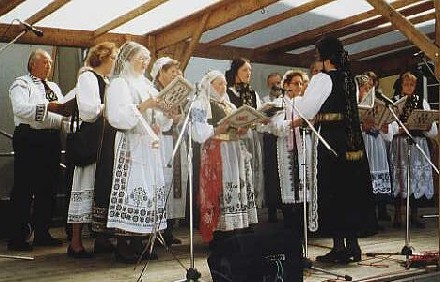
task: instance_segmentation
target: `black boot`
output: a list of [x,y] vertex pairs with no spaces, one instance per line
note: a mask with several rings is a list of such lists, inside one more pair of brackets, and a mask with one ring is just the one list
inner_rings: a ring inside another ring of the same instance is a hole
[[361,261],[362,252],[360,247],[358,241],[357,237],[353,237],[346,238],[346,245],[348,253],[349,258],[352,259],[353,262],[357,262]]

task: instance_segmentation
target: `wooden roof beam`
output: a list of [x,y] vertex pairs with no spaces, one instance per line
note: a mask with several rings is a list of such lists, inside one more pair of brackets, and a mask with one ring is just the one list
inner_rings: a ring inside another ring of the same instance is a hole
[[200,23],[200,19],[204,14],[209,12],[211,15],[205,27],[204,31],[213,29],[226,23],[234,20],[242,16],[246,15],[263,8],[278,1],[279,0],[260,0],[256,1],[242,0],[224,0],[212,5],[201,11],[153,32],[149,33],[150,34],[156,35],[156,39],[157,49],[159,50],[166,47],[187,39],[191,37],[194,31]]
[[103,26],[99,28],[94,31],[94,39],[122,25],[137,17],[142,15],[150,11],[164,3],[169,0],[150,0],[138,7],[128,12],[127,13],[112,20]]
[[206,58],[222,60],[230,60],[241,57],[248,58],[251,62],[256,63],[268,64],[284,66],[303,66],[298,64],[300,58],[296,55],[288,54],[287,53],[279,54],[272,53],[266,54],[255,54],[254,49],[235,47],[227,46],[223,45],[217,46],[212,46],[208,47],[205,43],[199,43],[195,49],[192,55],[195,57],[199,57]]
[[181,60],[180,61],[180,67],[183,72],[186,68],[188,64],[190,58],[197,45],[199,42],[205,28],[208,18],[209,20],[210,13],[205,13],[202,18],[197,29],[194,32],[188,47],[186,49]]
[[291,9],[287,11],[276,15],[256,23],[250,25],[244,28],[229,33],[207,43],[208,46],[219,45],[226,43],[243,36],[251,33],[255,31],[260,30],[285,20],[302,14],[329,3],[336,0],[315,0],[317,1],[312,1]]
[[[84,47],[90,47],[97,43],[99,43],[94,41],[94,35],[93,31],[77,30],[71,30],[41,27],[40,29],[44,32],[44,37],[38,37],[31,33],[27,33],[17,40],[17,43],[26,44],[57,46]],[[99,38],[99,42],[110,41],[114,42],[119,45],[121,45],[129,39],[137,42],[146,46],[148,46],[148,40],[145,36],[129,35],[128,38],[126,34],[108,33]],[[22,27],[18,25],[0,24],[0,34],[4,34],[7,29],[9,29],[7,33],[1,38],[1,42],[10,42],[18,34],[22,31]]]
[[[316,42],[316,40],[324,34],[332,33],[333,34],[337,32],[338,37],[347,35],[360,30],[370,29],[386,22],[387,21],[384,17],[375,18],[357,25],[353,26],[357,22],[377,16],[378,12],[374,9],[366,12],[348,17],[344,19],[329,23],[312,30],[309,30],[264,46],[257,48],[255,52],[268,52],[276,50],[279,51],[289,51],[303,46],[312,45]],[[392,3],[393,7],[397,8],[401,8],[414,3],[421,2],[420,0],[399,0]],[[405,9],[407,14],[414,11],[422,5],[423,7],[431,5],[432,9],[432,1],[426,1],[421,4]],[[368,24],[369,28],[365,28]]]
[[[386,45],[364,51],[354,54],[350,55],[350,59],[353,60],[359,60],[379,54],[391,51],[400,48],[407,46],[411,46],[412,42],[408,40],[405,40]],[[423,34],[429,42],[431,37],[434,39],[435,33],[430,33],[426,35],[424,34]]]
[[[370,30],[369,30],[359,34],[346,38],[342,41],[345,46],[363,41],[389,32],[395,31],[397,29],[392,25],[389,26]],[[435,19],[435,12],[431,13],[417,16],[409,20],[413,25],[414,25],[425,22],[430,20]]]
[[[384,27],[371,30],[366,30],[365,32],[355,35],[351,37],[345,38],[342,42],[345,46],[363,41],[386,33],[389,32],[396,30],[392,25],[390,26]],[[434,18],[434,13],[430,13],[423,15],[417,16],[411,19],[410,21],[412,24],[416,24],[428,21]],[[302,57],[310,58],[313,57],[315,53],[314,49],[312,50],[306,51],[300,54],[301,58]]]
[[49,4],[41,10],[36,13],[27,19],[26,18],[26,22],[32,25],[40,21],[46,17],[59,9],[72,0],[55,0]]
[[9,12],[15,8],[20,4],[26,0],[0,0],[0,16],[7,14]]
[[422,50],[431,59],[435,62],[438,62],[440,50],[439,47],[432,43],[427,36],[415,28],[403,15],[398,12],[386,2],[383,0],[366,0],[377,10],[385,17],[405,35],[408,39]]

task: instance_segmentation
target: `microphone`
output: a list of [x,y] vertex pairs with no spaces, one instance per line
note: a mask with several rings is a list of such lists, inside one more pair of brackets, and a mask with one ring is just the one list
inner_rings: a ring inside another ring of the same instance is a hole
[[418,52],[413,54],[414,57],[423,56],[424,55],[424,51],[420,51]]
[[285,94],[288,90],[282,88],[278,86],[275,85],[270,89],[269,96],[274,97],[276,98]]
[[40,37],[44,36],[43,35],[43,31],[39,29],[36,28],[30,24],[24,21],[22,21],[17,19],[18,22],[24,26],[26,30],[31,31],[37,36]]

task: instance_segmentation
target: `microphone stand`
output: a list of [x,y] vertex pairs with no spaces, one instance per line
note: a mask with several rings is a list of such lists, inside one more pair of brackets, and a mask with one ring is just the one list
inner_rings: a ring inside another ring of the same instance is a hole
[[179,135],[173,150],[172,156],[169,162],[168,161],[167,167],[171,167],[173,163],[174,158],[182,142],[184,134],[187,130],[188,134],[188,168],[189,204],[189,236],[190,242],[189,246],[190,256],[190,266],[187,270],[186,279],[178,280],[179,281],[198,281],[202,274],[195,268],[194,257],[194,245],[193,222],[193,166],[192,161],[193,157],[192,140],[192,130],[191,111],[193,107],[194,102],[198,96],[199,92],[197,85],[196,84],[196,89],[194,94],[188,103],[186,116],[184,121]]
[[[302,148],[303,158],[302,162],[303,168],[303,226],[304,248],[303,267],[309,269],[335,276],[339,278],[345,279],[345,281],[352,281],[352,277],[348,275],[343,275],[320,268],[313,266],[312,262],[308,256],[308,237],[307,230],[308,232],[307,209],[307,169],[306,146],[306,128],[302,128]],[[312,131],[324,145],[331,152],[337,157],[339,155],[331,147],[328,143],[317,131],[312,123],[307,119],[304,116],[294,103],[291,103],[291,105],[295,110],[300,118],[304,120]],[[296,140],[293,141],[296,142]]]
[[412,146],[415,146],[421,153],[425,159],[435,171],[439,175],[439,170],[432,162],[420,146],[416,141],[402,121],[398,117],[392,107],[392,104],[388,104],[387,106],[396,121],[399,125],[404,131],[407,137],[408,148],[407,153],[407,162],[408,166],[407,173],[406,206],[406,221],[405,244],[400,253],[368,253],[365,255],[372,257],[379,255],[405,255],[406,258],[405,263],[406,268],[408,269],[410,265],[409,258],[413,253],[414,248],[410,244],[410,229],[409,231],[410,223],[410,216],[409,212],[410,206],[410,200],[411,172],[411,167],[410,163],[411,157]]

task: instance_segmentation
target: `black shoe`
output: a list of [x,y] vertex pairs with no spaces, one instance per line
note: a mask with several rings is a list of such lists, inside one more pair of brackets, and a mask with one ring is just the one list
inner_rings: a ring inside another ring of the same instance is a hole
[[351,261],[348,253],[346,249],[342,249],[338,250],[332,249],[330,252],[324,255],[316,257],[316,261],[326,263],[339,263],[346,264]]
[[147,251],[142,255],[142,259],[147,260],[158,260],[158,254],[153,250],[151,254],[147,253],[149,252]]
[[72,246],[70,244],[67,249],[67,255],[72,258],[81,259],[93,258],[94,256],[93,254],[88,252],[83,249],[77,252],[73,251],[74,250],[70,247]]
[[115,254],[115,258],[117,262],[125,263],[126,264],[133,264],[137,263],[139,257],[134,254],[130,255],[124,255],[119,252],[116,249]]
[[32,245],[25,241],[18,241],[12,240],[10,241],[9,241],[7,246],[9,251],[32,251],[33,249]]
[[179,239],[173,236],[170,238],[164,238],[165,242],[167,246],[178,245],[182,244],[182,241]]
[[50,236],[45,236],[47,237],[39,238],[35,238],[33,242],[34,246],[60,246],[63,244],[62,240],[54,238]]
[[115,248],[113,244],[108,240],[95,240],[94,245],[94,253],[96,254],[111,253],[115,251]]
[[362,253],[361,249],[359,245],[351,247],[347,250],[347,252],[348,258],[353,262],[357,262],[361,261],[362,257]]

